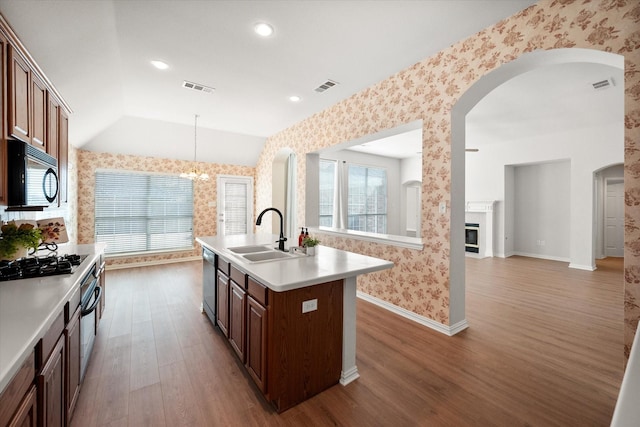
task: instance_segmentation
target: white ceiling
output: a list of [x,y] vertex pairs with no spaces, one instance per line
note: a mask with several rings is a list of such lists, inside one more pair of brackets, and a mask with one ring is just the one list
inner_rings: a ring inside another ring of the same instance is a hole
[[[533,4],[534,0],[321,1],[173,1],[0,0],[0,10],[74,111],[70,121],[70,140],[73,145],[95,150],[188,159],[192,159],[192,150],[175,141],[193,141],[193,114],[200,114],[199,126],[208,129],[198,133],[198,160],[255,164],[263,139],[285,128]],[[251,30],[257,21],[267,21],[275,27],[275,35],[261,40]],[[231,161],[224,156],[229,146],[219,144],[229,132],[236,134],[238,156]],[[198,93],[180,87],[184,79],[216,88],[213,94]],[[313,89],[328,79],[336,80],[340,84],[322,94]],[[157,71],[148,62],[153,59],[160,59],[171,65],[167,71]],[[152,139],[145,135],[160,133],[153,124],[175,128]],[[287,99],[294,94],[302,97],[302,101],[294,104]]]

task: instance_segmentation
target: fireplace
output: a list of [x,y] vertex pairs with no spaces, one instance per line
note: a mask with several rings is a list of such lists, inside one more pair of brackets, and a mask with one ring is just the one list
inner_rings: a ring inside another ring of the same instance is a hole
[[480,227],[479,223],[465,223],[465,252],[479,253],[479,231]]

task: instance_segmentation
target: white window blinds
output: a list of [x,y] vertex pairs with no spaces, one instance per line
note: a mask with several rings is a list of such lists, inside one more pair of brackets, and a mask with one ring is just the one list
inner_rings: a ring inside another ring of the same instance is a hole
[[248,186],[246,183],[232,182],[224,182],[224,207],[225,217],[224,226],[225,228],[224,235],[244,234],[248,233],[247,215],[248,205]]
[[95,242],[107,243],[106,253],[117,254],[189,249],[193,247],[193,182],[176,176],[127,172],[97,171],[96,175],[95,198]]

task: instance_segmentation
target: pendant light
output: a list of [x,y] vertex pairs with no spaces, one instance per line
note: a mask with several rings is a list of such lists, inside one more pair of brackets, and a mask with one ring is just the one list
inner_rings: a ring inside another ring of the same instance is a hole
[[196,113],[195,117],[194,132],[194,167],[188,172],[184,172],[180,174],[180,177],[189,179],[193,181],[197,180],[200,181],[205,181],[209,180],[209,175],[204,172],[200,172],[195,166],[197,154],[197,126],[198,116]]

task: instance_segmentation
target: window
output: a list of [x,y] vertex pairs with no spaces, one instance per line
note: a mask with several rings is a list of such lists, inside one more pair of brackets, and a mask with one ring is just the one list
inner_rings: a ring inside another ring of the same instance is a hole
[[[319,226],[339,228],[374,233],[387,234],[387,174],[384,168],[370,167],[323,159],[319,159]],[[347,196],[343,198],[344,190],[340,191],[344,187],[341,183],[345,181],[345,173],[347,184]],[[347,221],[342,220],[346,217]]]
[[386,233],[387,227],[387,188],[386,171],[380,168],[376,168],[357,165],[349,165],[348,170],[348,229],[376,233]]
[[95,198],[95,241],[99,243],[107,243],[106,254],[118,254],[175,250],[187,250],[193,248],[193,182],[176,176],[127,172],[97,171],[96,175]]
[[334,198],[335,186],[336,162],[331,160],[319,160],[319,226],[333,227],[333,220]]

